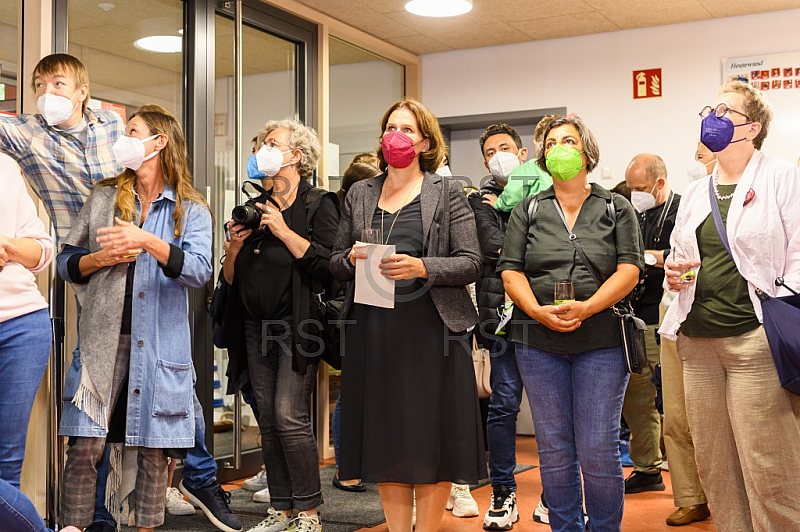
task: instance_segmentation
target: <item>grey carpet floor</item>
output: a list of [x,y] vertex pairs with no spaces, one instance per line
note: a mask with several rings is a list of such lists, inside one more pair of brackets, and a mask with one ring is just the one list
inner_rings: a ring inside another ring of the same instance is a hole
[[[324,532],[352,532],[362,528],[375,526],[385,521],[376,484],[366,484],[367,491],[362,493],[352,493],[339,490],[331,486],[335,467],[329,466],[320,469],[320,474],[324,503],[319,509],[322,517]],[[242,489],[231,491],[231,507],[240,517],[245,531],[259,523],[266,516],[267,504],[252,502],[252,492]],[[156,530],[160,532],[211,532],[217,530],[206,518],[202,512],[198,511],[192,516],[174,516],[167,514],[165,518],[165,524]],[[529,465],[518,465],[514,473],[518,474],[536,467]],[[489,484],[489,479],[485,479],[472,489]],[[122,527],[122,531],[135,532],[134,528]]]

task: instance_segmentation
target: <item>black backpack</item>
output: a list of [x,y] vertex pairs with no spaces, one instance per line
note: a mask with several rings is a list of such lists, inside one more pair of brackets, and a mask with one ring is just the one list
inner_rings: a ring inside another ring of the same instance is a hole
[[[344,287],[334,279],[327,288],[319,279],[312,278],[312,305],[316,306],[318,313],[316,317],[321,323],[320,331],[324,345],[324,349],[321,358],[328,364],[336,369],[341,369],[342,361],[342,349],[339,322],[345,298]],[[314,187],[306,195],[307,225],[308,238],[311,239],[313,234],[313,219],[319,209],[325,195],[333,193],[323,189]],[[336,198],[337,211],[340,215],[338,198]]]

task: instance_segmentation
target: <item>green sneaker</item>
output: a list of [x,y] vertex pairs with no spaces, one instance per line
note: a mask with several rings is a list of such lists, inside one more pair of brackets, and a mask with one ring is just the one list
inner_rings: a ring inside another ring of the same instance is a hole
[[505,303],[497,308],[499,323],[495,333],[498,336],[506,336],[506,327],[512,318],[514,307],[514,303],[511,301],[506,301]]
[[278,511],[271,507],[267,510],[267,517],[254,527],[248,530],[247,532],[273,532],[296,531],[297,527],[295,521],[285,513],[282,511]]

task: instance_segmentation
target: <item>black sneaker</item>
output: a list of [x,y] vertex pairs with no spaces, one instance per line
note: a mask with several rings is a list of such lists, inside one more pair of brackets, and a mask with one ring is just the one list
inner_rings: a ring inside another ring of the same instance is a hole
[[511,530],[514,523],[519,520],[515,492],[509,488],[504,486],[494,486],[493,491],[491,507],[486,512],[483,524],[483,530]]
[[183,479],[179,482],[179,489],[188,499],[202,510],[210,521],[220,530],[224,532],[239,532],[243,530],[243,526],[238,517],[229,509],[230,499],[230,493],[224,491],[218,483],[199,489],[194,489],[186,485]]
[[85,528],[85,532],[116,532],[117,528],[105,522],[94,522],[89,527]]
[[665,485],[662,478],[661,473],[646,474],[642,472],[634,471],[625,481],[625,493],[630,494],[651,491],[665,491]]

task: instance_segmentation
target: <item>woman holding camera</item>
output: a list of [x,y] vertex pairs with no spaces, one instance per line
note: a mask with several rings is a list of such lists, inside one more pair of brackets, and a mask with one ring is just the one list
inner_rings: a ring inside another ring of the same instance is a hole
[[[120,175],[99,182],[85,204],[58,257],[58,272],[75,286],[82,309],[80,324],[81,350],[79,363],[70,367],[77,389],[65,389],[64,411],[59,434],[71,437],[64,474],[63,521],[82,527],[91,524],[95,506],[96,465],[101,459],[107,438],[121,437],[126,445],[138,447],[138,472],[136,478],[135,519],[139,532],[151,531],[164,523],[164,503],[167,486],[167,453],[194,446],[193,384],[194,374],[188,313],[188,289],[203,287],[211,274],[212,217],[204,198],[193,188],[183,132],[177,119],[161,106],[147,104],[136,111],[126,125],[126,134],[113,145],[116,161],[126,168]],[[120,479],[108,485],[107,506],[114,509]],[[119,453],[113,453],[112,465],[122,466]]]
[[315,286],[330,289],[329,258],[335,239],[339,216],[338,199],[334,193],[325,193],[312,220],[308,220],[307,199],[312,187],[307,178],[312,175],[321,152],[319,141],[314,131],[297,120],[267,121],[263,144],[256,154],[259,170],[271,179],[271,186],[250,207],[252,215],[249,224],[230,223],[231,242],[223,267],[225,279],[232,287],[225,319],[225,332],[231,364],[231,377],[235,382],[248,370],[259,413],[258,423],[262,436],[262,451],[268,475],[268,486],[272,505],[266,518],[249,532],[269,532],[292,529],[309,532],[321,529],[316,509],[321,500],[318,455],[310,418],[311,393],[315,386],[319,357],[322,351],[314,297]]

